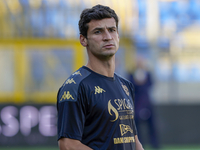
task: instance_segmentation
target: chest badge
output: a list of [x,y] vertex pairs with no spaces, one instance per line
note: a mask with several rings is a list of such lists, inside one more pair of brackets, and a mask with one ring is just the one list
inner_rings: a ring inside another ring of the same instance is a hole
[[129,91],[126,85],[123,85],[121,82],[122,87],[127,95],[129,96]]

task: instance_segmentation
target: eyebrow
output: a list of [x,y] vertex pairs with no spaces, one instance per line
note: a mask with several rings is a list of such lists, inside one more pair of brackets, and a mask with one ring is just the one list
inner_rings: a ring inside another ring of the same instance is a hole
[[[92,31],[92,32],[96,30],[103,30],[105,28],[101,27],[96,27],[98,28],[94,28]],[[116,28],[114,29],[118,28],[115,26],[111,26],[113,27],[108,27],[106,28],[111,29]]]

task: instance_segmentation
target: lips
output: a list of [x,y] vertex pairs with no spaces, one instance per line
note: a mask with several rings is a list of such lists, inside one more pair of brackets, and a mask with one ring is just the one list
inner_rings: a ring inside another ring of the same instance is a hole
[[114,46],[114,44],[107,44],[102,47],[106,48],[113,48]]

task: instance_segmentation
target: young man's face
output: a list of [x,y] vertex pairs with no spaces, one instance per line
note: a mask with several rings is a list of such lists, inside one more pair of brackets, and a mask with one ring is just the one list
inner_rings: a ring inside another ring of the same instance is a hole
[[85,38],[85,42],[89,55],[94,56],[101,59],[105,59],[109,58],[114,55],[117,51],[119,47],[119,38],[118,31],[116,25],[115,19],[113,18],[104,18],[106,19],[98,20],[90,20],[92,21],[88,23],[89,29],[88,27],[87,38]]

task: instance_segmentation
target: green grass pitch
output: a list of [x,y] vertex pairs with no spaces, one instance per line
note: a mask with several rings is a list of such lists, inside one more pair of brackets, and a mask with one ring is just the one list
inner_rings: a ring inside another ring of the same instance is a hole
[[[0,147],[0,150],[59,150],[59,148],[57,147],[15,147],[11,146],[13,147]],[[158,150],[200,150],[200,145],[196,146],[195,145],[189,146],[190,145],[186,146],[163,146]],[[148,148],[150,147],[145,147],[144,146],[145,150],[154,150],[156,149]]]

